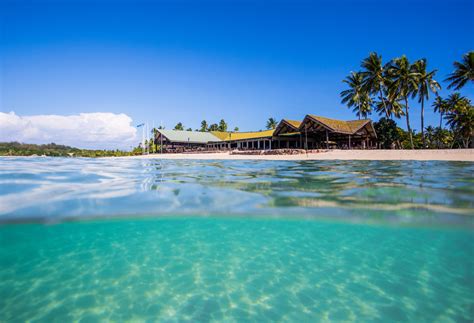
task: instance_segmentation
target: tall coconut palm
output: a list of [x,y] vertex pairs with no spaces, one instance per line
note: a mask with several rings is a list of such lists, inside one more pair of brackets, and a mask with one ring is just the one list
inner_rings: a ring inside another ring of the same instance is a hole
[[444,114],[448,111],[448,106],[447,101],[442,98],[438,95],[435,99],[432,105],[433,109],[434,107],[434,112],[436,112],[440,113],[440,121],[439,128],[442,128],[442,122]]
[[457,96],[455,92],[454,96],[451,101],[448,97],[449,110],[446,116],[447,123],[458,137],[462,141],[464,148],[468,148],[470,143],[471,138],[474,133],[474,108],[468,98]]
[[395,99],[399,97],[403,98],[405,105],[405,114],[411,149],[414,149],[413,137],[409,117],[409,109],[408,100],[410,96],[413,97],[416,93],[418,85],[418,77],[419,75],[414,69],[404,54],[402,57],[393,60],[388,64],[387,73],[391,79],[391,83],[388,90],[390,99]]
[[390,119],[393,119],[393,117],[398,118],[398,119],[405,115],[404,110],[404,104],[402,103],[400,98],[397,98],[392,100],[387,97],[386,97],[381,100],[377,101],[375,101],[373,105],[375,110],[378,114],[379,115],[383,115],[388,111]]
[[474,51],[470,51],[464,55],[461,62],[454,61],[453,65],[455,69],[449,76],[445,81],[449,81],[448,89],[454,88],[454,90],[458,90],[465,86],[465,84],[469,82],[474,83]]
[[268,119],[266,124],[266,128],[270,130],[271,129],[275,129],[277,125],[277,123],[276,119],[275,119],[271,117],[271,118]]
[[417,87],[418,102],[421,103],[421,130],[423,146],[424,148],[426,145],[424,131],[424,104],[425,100],[429,100],[429,93],[432,92],[436,94],[441,88],[438,82],[433,78],[437,71],[438,70],[434,70],[430,72],[426,71],[427,64],[426,59],[420,59],[413,64],[414,70],[418,75],[418,89]]
[[361,72],[363,80],[363,87],[369,94],[374,95],[378,95],[384,111],[387,118],[389,117],[389,113],[384,96],[384,91],[387,87],[387,82],[386,73],[385,69],[382,63],[382,57],[375,52],[371,52],[369,56],[362,61],[361,66],[364,70]]
[[206,120],[202,120],[201,125],[200,131],[203,132],[209,131],[208,130],[208,124]]
[[227,131],[228,126],[224,119],[221,119],[219,123],[218,130],[218,131],[225,132]]
[[343,80],[349,87],[349,89],[345,90],[340,93],[342,99],[342,103],[346,104],[349,108],[353,108],[353,113],[354,111],[360,120],[362,116],[366,117],[371,111],[371,100],[366,89],[363,86],[363,77],[362,73],[351,72],[352,73]]

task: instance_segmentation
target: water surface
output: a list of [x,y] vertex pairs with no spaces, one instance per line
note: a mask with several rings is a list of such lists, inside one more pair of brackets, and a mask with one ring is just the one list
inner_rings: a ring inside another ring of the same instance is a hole
[[459,162],[303,161],[204,161],[109,159],[0,158],[0,321],[73,321],[127,320],[200,321],[341,321],[473,321],[474,315],[474,237],[473,219],[474,191],[474,164]]

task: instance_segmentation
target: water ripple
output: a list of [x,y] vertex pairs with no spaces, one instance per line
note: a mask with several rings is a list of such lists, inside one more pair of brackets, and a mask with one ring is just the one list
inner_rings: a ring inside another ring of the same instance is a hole
[[474,163],[459,162],[373,161],[254,161],[250,160],[228,161],[134,159],[0,158],[0,221],[45,220],[102,216],[161,215],[216,215],[334,217],[343,219],[433,224],[448,223],[473,226],[474,190]]

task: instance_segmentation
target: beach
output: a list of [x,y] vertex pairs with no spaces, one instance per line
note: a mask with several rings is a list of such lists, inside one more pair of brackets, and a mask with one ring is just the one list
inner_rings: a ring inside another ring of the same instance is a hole
[[181,153],[159,154],[153,154],[128,157],[117,157],[120,158],[151,158],[174,159],[228,160],[410,160],[427,161],[431,160],[444,161],[461,161],[474,162],[474,149],[445,149],[441,150],[331,150],[314,153],[291,155],[252,155],[238,154],[227,152],[199,153]]

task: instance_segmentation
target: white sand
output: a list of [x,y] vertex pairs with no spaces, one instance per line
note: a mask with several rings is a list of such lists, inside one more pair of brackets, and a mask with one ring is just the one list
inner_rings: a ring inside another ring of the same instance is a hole
[[456,161],[465,161],[474,162],[474,149],[453,149],[451,150],[331,150],[326,152],[292,155],[232,155],[228,152],[212,153],[196,153],[166,154],[156,154],[128,157],[122,158],[152,158],[175,159],[202,159],[225,160],[433,160]]

